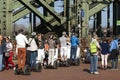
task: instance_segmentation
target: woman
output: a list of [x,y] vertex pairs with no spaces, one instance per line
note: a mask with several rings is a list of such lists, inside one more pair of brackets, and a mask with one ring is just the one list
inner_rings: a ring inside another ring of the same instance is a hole
[[37,41],[38,50],[37,59],[37,63],[41,62],[43,65],[43,59],[45,58],[44,53],[44,42],[43,35],[42,34],[38,34],[37,36],[36,43]]
[[9,68],[8,64],[11,64],[12,66],[12,68],[14,68],[14,64],[12,60],[14,59],[12,59],[13,55],[13,52],[12,51],[13,47],[9,37],[6,37],[6,47],[7,51],[6,55],[7,53],[10,54],[5,56],[6,58],[5,63],[5,67],[7,71]]
[[55,48],[55,43],[54,36],[55,35],[51,34],[48,40],[49,48],[49,52],[48,50],[49,55],[48,60],[48,64],[53,65],[54,61]]
[[47,64],[48,66],[48,58],[49,54],[48,56],[49,52],[48,54],[49,48],[49,44],[47,39],[46,38],[44,45],[44,54],[45,52],[44,64]]
[[109,52],[109,44],[106,39],[102,39],[104,40],[100,43],[101,49],[101,56],[102,62],[101,60],[102,69],[107,69],[108,61],[107,63]]

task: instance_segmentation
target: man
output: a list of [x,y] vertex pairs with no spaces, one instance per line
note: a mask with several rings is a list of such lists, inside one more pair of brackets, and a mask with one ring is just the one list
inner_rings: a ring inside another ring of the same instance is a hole
[[[98,49],[101,49],[98,41],[97,40],[98,38],[96,34],[94,34],[92,40],[90,44],[90,51],[91,55],[90,60],[90,73],[93,74],[99,74],[98,70],[97,72],[98,60],[98,53],[99,53]],[[95,46],[93,44],[94,42]]]
[[25,31],[22,29],[21,28],[18,32],[20,33],[16,36],[15,40],[16,38],[16,42],[17,46],[16,44],[18,51],[18,70],[22,70],[21,69],[23,70],[25,65],[26,59],[26,44],[28,44],[28,41],[26,37],[23,33]]
[[1,34],[0,37],[0,73],[3,69],[3,47],[2,42],[3,38]]
[[64,61],[68,59],[66,59],[67,57],[67,52],[66,54],[67,50],[67,43],[66,32],[63,32],[61,37],[59,38],[60,42],[60,48],[61,60]]
[[70,61],[75,62],[76,58],[77,46],[78,44],[79,46],[79,40],[76,36],[75,33],[72,33],[72,35],[70,39],[71,46],[71,50]]
[[112,69],[110,70],[117,70],[118,68],[118,54],[119,56],[118,48],[119,50],[118,42],[118,38],[115,38],[115,40],[113,36],[112,38],[114,39],[111,41],[110,46],[110,55],[111,65]]
[[37,52],[38,49],[37,44],[35,39],[36,33],[34,32],[32,32],[31,36],[28,41],[29,41],[30,46],[28,47],[27,48],[28,53],[27,54],[28,58],[27,56],[26,62],[27,60],[29,65],[30,64],[31,68],[34,68],[36,66],[36,62]]

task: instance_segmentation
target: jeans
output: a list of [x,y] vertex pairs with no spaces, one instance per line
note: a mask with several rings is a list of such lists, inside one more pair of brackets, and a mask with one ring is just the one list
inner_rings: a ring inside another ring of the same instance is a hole
[[118,67],[118,58],[114,58],[116,59],[111,59],[111,63],[112,69],[117,69]]
[[71,61],[75,61],[76,58],[77,46],[71,46],[71,52],[70,59]]
[[90,68],[90,72],[96,72],[97,71],[98,61],[98,55],[91,55]]
[[3,67],[3,54],[0,54],[0,71],[2,71]]
[[31,51],[30,55],[31,53],[30,62],[31,67],[37,66],[36,65],[36,63],[37,51]]
[[26,64],[30,66],[30,63],[31,51],[27,50],[26,55]]

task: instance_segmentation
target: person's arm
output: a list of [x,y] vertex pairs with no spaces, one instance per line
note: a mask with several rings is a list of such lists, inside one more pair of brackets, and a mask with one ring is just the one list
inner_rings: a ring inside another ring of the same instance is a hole
[[96,41],[96,44],[99,50],[102,50],[100,45],[98,41]]
[[77,43],[79,46],[80,43],[79,39],[77,37]]
[[7,51],[11,51],[13,47],[11,42],[10,44],[9,42],[7,49]]
[[112,41],[110,44],[110,47],[109,51],[111,52],[113,48],[112,42],[113,43]]
[[29,44],[29,42],[26,36],[24,38],[26,44]]

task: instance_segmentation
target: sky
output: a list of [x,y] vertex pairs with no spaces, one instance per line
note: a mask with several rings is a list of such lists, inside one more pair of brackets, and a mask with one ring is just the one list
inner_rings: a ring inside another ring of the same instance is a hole
[[[54,4],[54,10],[55,12],[60,13],[63,11],[63,1],[60,0],[55,2],[55,4]],[[107,8],[104,8],[102,12],[102,22],[101,25],[102,27],[107,27]],[[25,27],[29,27],[29,19],[27,18],[26,19],[21,18],[21,19],[15,22],[16,24],[23,24]],[[110,26],[112,26],[113,25],[113,19],[112,19],[112,4],[110,5]],[[92,27],[93,26],[93,17],[90,18],[91,20],[89,21],[89,26],[91,26]],[[41,7],[38,9],[43,14],[43,8]],[[40,20],[37,18],[36,22],[37,21],[37,23],[40,23]],[[71,0],[71,4],[73,0]],[[27,16],[29,17],[28,15]],[[24,24],[23,24],[24,23]]]
[[[102,26],[103,27],[107,27],[107,10],[108,10],[106,6],[101,13],[102,15],[101,27]],[[110,26],[113,26],[113,4],[110,4]],[[90,19],[92,20],[89,20],[89,25],[92,26],[93,26],[93,19],[94,21],[93,17],[93,15]]]
[[[63,11],[63,1],[59,0],[59,1],[57,1],[54,3],[54,10],[55,12],[60,13]],[[24,19],[22,18],[15,22],[15,24],[23,24],[25,27],[29,27],[29,19],[28,18]],[[39,12],[43,14],[43,8],[41,7],[38,10],[39,10]],[[37,20],[36,19],[37,23],[40,23],[40,20],[37,18]],[[29,17],[29,15],[26,15],[27,17]],[[24,24],[23,23],[24,23]]]

